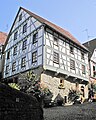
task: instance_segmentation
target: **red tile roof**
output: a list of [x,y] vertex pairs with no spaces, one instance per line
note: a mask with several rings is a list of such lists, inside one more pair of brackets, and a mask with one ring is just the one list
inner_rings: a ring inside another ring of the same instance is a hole
[[0,45],[4,45],[7,37],[7,34],[3,32],[0,32]]
[[81,44],[76,38],[72,36],[73,35],[69,33],[69,32],[62,28],[56,25],[41,17],[35,14],[24,8],[20,7],[22,9],[26,12],[31,16],[32,16],[41,22],[49,26],[64,36],[68,38],[75,43],[81,47],[87,50],[88,51],[86,47]]

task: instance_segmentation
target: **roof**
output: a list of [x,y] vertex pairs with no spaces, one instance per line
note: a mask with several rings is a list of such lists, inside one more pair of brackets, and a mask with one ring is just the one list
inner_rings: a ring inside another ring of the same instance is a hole
[[89,49],[90,53],[89,54],[89,59],[90,59],[94,51],[95,48],[96,50],[96,38],[94,39],[93,39],[87,42],[83,43],[84,46]]
[[19,7],[22,9],[26,12],[31,16],[32,16],[38,20],[42,23],[43,23],[49,26],[64,36],[68,38],[75,43],[84,49],[88,51],[86,47],[81,44],[74,36],[73,38],[73,35],[64,29],[56,25],[51,22],[50,22],[47,20],[37,15],[22,7]]
[[47,20],[37,15],[26,9],[22,7],[20,7],[16,17],[15,18],[14,22],[8,35],[6,43],[5,42],[5,47],[6,47],[10,34],[13,27],[15,23],[15,21],[19,13],[19,12],[21,9],[28,13],[28,14],[36,19],[43,24],[48,26],[56,31],[66,37],[70,39],[71,41],[79,46],[85,50],[88,51],[88,49],[84,46],[74,37],[67,31],[60,27],[56,25],[51,22],[50,22]]
[[7,34],[3,32],[0,32],[0,45],[4,45],[7,37]]

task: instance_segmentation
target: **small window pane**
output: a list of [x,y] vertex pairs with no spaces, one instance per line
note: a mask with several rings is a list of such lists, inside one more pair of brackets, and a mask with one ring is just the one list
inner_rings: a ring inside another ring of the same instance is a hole
[[7,59],[10,59],[10,51],[8,51],[7,54]]
[[9,72],[9,65],[7,65],[6,68],[5,74],[8,74]]
[[82,65],[82,74],[85,74],[85,67],[86,66]]
[[27,32],[27,22],[23,27],[23,33]]
[[19,16],[19,21],[23,20],[22,19],[22,12]]
[[18,31],[14,33],[14,40],[16,40],[17,39]]
[[27,39],[23,41],[22,50],[25,50],[27,47]]
[[75,70],[75,61],[71,59],[70,60],[70,69]]
[[16,55],[17,53],[17,46],[14,47],[13,55]]
[[15,71],[16,71],[16,63],[15,61],[12,65],[12,72]]
[[33,36],[33,44],[37,42],[38,37],[38,33],[35,33]]
[[37,62],[37,51],[36,51],[32,53],[32,63]]
[[85,60],[84,59],[84,53],[81,53],[81,59]]
[[54,45],[57,46],[58,46],[58,38],[56,37],[54,37]]
[[53,62],[59,64],[59,54],[55,52],[53,54]]
[[73,54],[74,54],[74,49],[71,45],[70,47],[70,53]]
[[21,63],[21,67],[25,67],[26,65],[26,57],[23,57]]

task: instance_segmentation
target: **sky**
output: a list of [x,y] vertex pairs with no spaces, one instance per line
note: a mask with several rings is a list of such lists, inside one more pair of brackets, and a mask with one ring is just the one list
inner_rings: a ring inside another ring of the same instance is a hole
[[52,22],[57,25],[63,28],[71,33],[79,42],[83,43],[95,38],[96,38],[96,0],[1,0],[0,3],[0,31],[8,33],[10,29],[18,11],[19,7],[21,6],[46,19],[51,22]]

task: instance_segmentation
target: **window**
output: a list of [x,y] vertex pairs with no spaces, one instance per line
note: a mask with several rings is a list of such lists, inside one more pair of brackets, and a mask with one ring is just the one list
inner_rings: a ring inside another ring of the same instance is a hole
[[10,59],[10,51],[8,51],[7,54],[7,60]]
[[71,45],[70,47],[70,53],[73,54],[74,54],[74,49]]
[[59,54],[55,52],[53,54],[53,62],[57,64],[59,64]]
[[39,33],[35,33],[33,36],[33,44],[37,42],[38,34]]
[[36,51],[32,53],[32,63],[37,62],[37,51]]
[[85,74],[85,65],[82,65],[82,74]]
[[26,57],[23,57],[21,61],[21,67],[25,67],[26,65]]
[[12,65],[12,72],[15,71],[16,71],[16,63],[15,61]]
[[57,46],[58,46],[58,38],[56,37],[54,37],[54,45]]
[[14,34],[14,40],[18,39],[17,38],[18,32],[17,30]]
[[27,46],[27,39],[23,41],[22,50],[25,50]]
[[71,59],[70,60],[70,69],[75,70],[75,61]]
[[93,77],[96,77],[96,69],[94,65],[93,68]]
[[19,16],[19,21],[23,20],[22,19],[22,12]]
[[9,72],[9,65],[7,65],[6,68],[5,74],[8,74]]
[[62,79],[60,79],[60,83],[58,87],[60,89],[64,88],[64,80]]
[[14,47],[13,55],[16,55],[17,53],[17,46]]
[[84,59],[84,53],[81,53],[81,59],[85,60]]
[[23,27],[23,33],[27,32],[27,22]]

